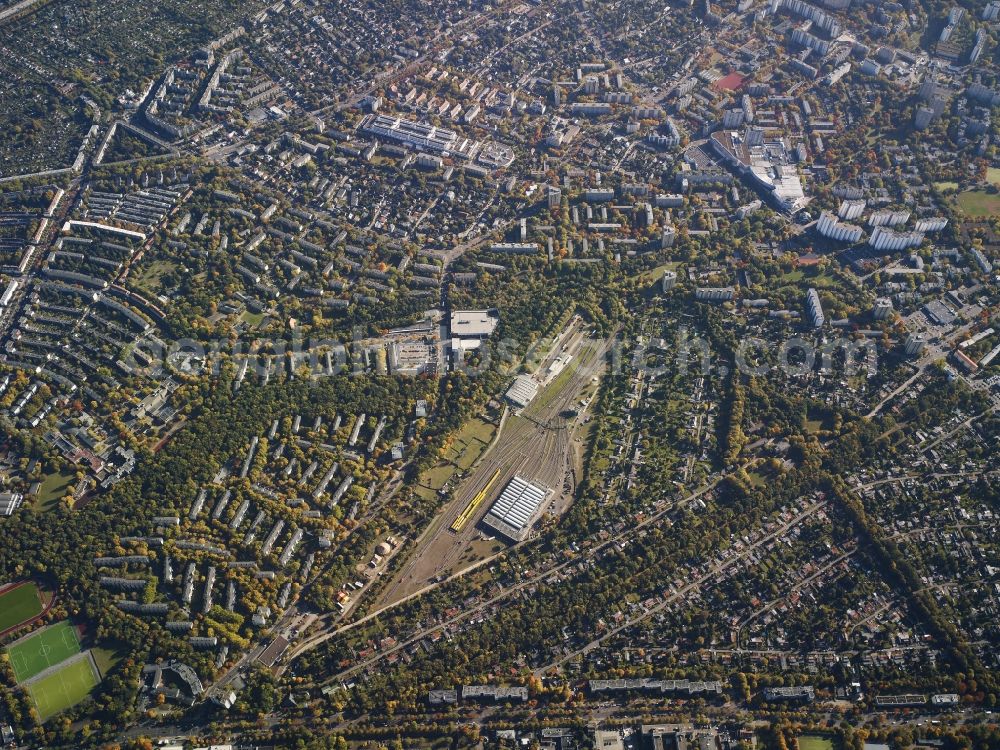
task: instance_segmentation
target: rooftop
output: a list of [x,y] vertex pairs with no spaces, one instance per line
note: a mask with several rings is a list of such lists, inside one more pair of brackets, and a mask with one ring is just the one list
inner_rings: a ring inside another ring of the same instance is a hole
[[450,321],[451,337],[466,338],[488,338],[496,328],[499,322],[499,318],[495,310],[467,310],[463,311],[452,311]]
[[516,475],[510,481],[483,520],[484,524],[506,537],[518,542],[525,537],[549,490]]

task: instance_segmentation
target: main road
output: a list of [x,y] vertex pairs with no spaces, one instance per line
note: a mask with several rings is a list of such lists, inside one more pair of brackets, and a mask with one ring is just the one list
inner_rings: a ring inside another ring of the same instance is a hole
[[48,0],[23,0],[0,11],[0,26],[8,21],[13,19],[23,12],[28,10],[35,6],[39,6],[47,4]]

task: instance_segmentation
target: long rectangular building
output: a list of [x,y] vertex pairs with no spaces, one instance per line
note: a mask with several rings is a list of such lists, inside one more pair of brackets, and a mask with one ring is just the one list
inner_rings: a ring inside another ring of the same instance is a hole
[[534,398],[537,394],[538,390],[538,383],[529,375],[522,374],[516,377],[513,383],[508,389],[505,394],[505,398],[517,408],[525,408]]
[[516,475],[510,481],[483,520],[484,525],[494,530],[502,536],[515,542],[521,541],[526,537],[531,525],[537,516],[548,493],[547,489]]
[[390,115],[374,114],[366,117],[362,123],[361,130],[377,137],[406,145],[416,149],[444,155],[448,155],[470,160],[474,159],[482,146],[479,142],[459,136],[454,130]]

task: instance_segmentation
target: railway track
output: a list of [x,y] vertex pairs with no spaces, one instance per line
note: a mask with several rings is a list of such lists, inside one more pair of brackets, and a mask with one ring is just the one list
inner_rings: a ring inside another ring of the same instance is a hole
[[497,469],[491,476],[483,488],[477,493],[459,516],[450,526],[450,530],[457,533],[461,531],[475,513],[484,500],[500,473],[500,469]]

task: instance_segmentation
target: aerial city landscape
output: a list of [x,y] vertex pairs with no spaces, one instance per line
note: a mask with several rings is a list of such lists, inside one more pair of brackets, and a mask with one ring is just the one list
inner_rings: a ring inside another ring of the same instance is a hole
[[0,0],[0,748],[402,750],[998,750],[1000,736],[1000,0],[160,0]]

